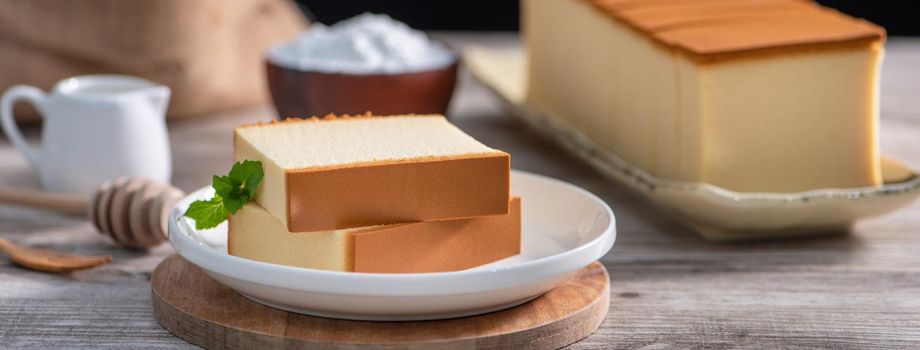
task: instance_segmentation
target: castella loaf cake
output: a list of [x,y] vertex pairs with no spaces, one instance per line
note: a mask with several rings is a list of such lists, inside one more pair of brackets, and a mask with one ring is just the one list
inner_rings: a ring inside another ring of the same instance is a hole
[[514,197],[510,203],[510,213],[475,218],[386,225],[327,231],[309,232],[290,232],[280,220],[255,203],[248,203],[229,219],[228,238],[228,254],[249,259],[290,266],[340,271],[387,273],[407,273],[452,271],[466,269],[493,262],[520,253],[521,225],[520,198]]
[[814,189],[878,186],[881,182],[878,148],[878,83],[885,29],[807,1],[775,0],[524,0],[523,4],[523,29],[529,58],[527,104],[571,125],[603,147],[656,176],[670,179],[709,183],[732,190],[751,192],[794,192]]
[[508,214],[510,158],[508,154],[488,147],[462,132],[440,115],[416,115],[379,117],[367,115],[317,118],[250,125],[237,128],[234,134],[234,156],[236,160],[255,160],[263,162],[264,180],[255,197],[255,202],[282,222],[288,232],[299,232],[346,229],[358,227]]

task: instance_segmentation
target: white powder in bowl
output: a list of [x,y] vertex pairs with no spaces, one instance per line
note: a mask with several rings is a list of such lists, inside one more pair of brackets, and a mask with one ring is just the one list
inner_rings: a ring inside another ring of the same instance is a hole
[[268,59],[274,64],[288,68],[329,73],[370,74],[394,74],[423,71],[447,66],[456,60],[454,54],[440,43],[432,41],[423,32],[412,29],[405,24],[385,15],[365,13],[330,26],[314,24],[297,39],[274,47],[268,51]]

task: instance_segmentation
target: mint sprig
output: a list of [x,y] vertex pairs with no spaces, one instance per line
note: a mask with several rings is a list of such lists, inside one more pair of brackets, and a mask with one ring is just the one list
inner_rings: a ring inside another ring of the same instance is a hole
[[216,195],[209,200],[199,200],[192,203],[187,210],[184,215],[193,219],[195,219],[195,225],[196,229],[203,229],[215,227],[228,218],[229,213],[225,207],[224,202],[222,197]]
[[245,160],[234,164],[227,176],[213,176],[212,185],[216,194],[209,200],[197,200],[190,205],[184,215],[195,220],[195,229],[206,229],[215,227],[224,221],[232,214],[236,213],[246,203],[254,199],[256,191],[264,176],[262,163],[258,161]]

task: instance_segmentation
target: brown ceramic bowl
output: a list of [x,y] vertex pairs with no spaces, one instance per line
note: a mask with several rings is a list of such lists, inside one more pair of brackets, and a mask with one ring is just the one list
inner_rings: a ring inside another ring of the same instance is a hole
[[411,114],[445,114],[457,79],[458,61],[456,57],[453,63],[445,67],[416,72],[393,74],[361,74],[327,73],[294,69],[281,66],[266,59],[268,83],[273,101],[280,118],[320,116],[328,114],[361,114],[369,111],[376,115]]

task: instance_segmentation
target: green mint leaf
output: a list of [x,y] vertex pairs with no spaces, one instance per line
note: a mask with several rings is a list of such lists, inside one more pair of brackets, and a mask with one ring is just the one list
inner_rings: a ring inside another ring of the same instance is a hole
[[233,193],[235,188],[240,186],[232,181],[229,177],[223,176],[219,176],[215,175],[212,179],[212,186],[215,190],[215,193],[223,198],[229,198],[234,196]]
[[234,164],[227,176],[212,176],[212,186],[215,191],[214,197],[209,200],[194,201],[184,215],[196,220],[196,229],[212,228],[216,226],[241,209],[244,204],[254,199],[256,191],[264,176],[263,168],[260,161],[245,160]]
[[223,199],[223,206],[226,211],[232,214],[234,214],[249,200],[236,195],[235,197],[227,197]]
[[197,230],[206,229],[215,227],[228,218],[229,214],[225,208],[222,198],[216,195],[209,200],[198,200],[192,203],[187,210],[184,215],[195,220],[195,226]]
[[262,164],[260,161],[245,160],[235,164],[227,176],[237,187],[239,191],[233,194],[244,197],[246,201],[253,199],[258,186],[261,182],[264,175]]
[[245,182],[244,189],[247,191],[249,200],[253,200],[257,189],[263,179],[264,175],[263,167],[261,162],[257,161],[244,161],[244,163],[248,162],[252,162],[252,172]]

